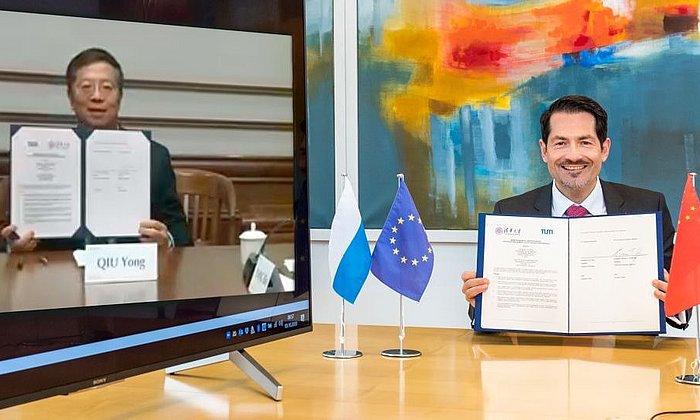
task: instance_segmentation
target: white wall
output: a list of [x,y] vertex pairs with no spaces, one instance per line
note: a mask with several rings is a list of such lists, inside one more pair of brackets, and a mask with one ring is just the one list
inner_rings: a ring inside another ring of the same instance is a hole
[[[94,46],[106,48],[120,61],[127,79],[221,85],[225,88],[247,86],[288,89],[289,95],[258,94],[244,94],[225,89],[212,92],[126,88],[120,113],[121,117],[134,117],[206,120],[217,120],[230,123],[242,121],[292,124],[292,49],[291,36],[78,18],[10,12],[0,12],[0,71],[12,71],[27,74],[63,75],[68,61],[81,50]],[[156,139],[170,148],[172,154],[292,156],[292,130],[166,127],[128,127],[151,129]],[[63,85],[0,79],[0,113],[16,113],[66,115],[71,114]],[[9,125],[20,121],[0,122],[0,151],[9,148]]]

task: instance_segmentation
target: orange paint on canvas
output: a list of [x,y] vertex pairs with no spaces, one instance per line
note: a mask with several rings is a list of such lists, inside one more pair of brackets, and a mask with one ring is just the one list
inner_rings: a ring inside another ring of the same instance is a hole
[[382,95],[381,103],[386,117],[398,123],[418,138],[428,138],[429,115],[448,115],[466,105],[477,107],[485,104],[506,110],[509,105],[509,92],[527,80],[562,65],[562,56],[644,38],[663,36],[669,27],[664,20],[668,16],[697,16],[697,8],[686,1],[638,0],[621,3],[619,10],[613,10],[600,0],[556,0],[541,2],[524,2],[511,6],[493,6],[472,4],[464,0],[397,0],[397,13],[386,21],[382,33],[382,45],[374,50],[378,57],[411,64],[415,69],[408,84],[397,89],[390,86]]
[[478,107],[487,103],[497,109],[508,109],[510,100],[508,94],[514,86],[508,84],[496,82],[487,78],[466,78],[455,72],[441,72],[435,74],[430,83],[420,84],[411,83],[406,91],[384,94],[381,103],[386,116],[389,120],[401,123],[402,127],[417,138],[427,140],[429,135],[428,115],[434,115],[450,116],[458,111],[460,107],[468,104]]
[[532,11],[533,15],[540,19],[549,22],[548,38],[554,41],[547,51],[555,54],[574,53],[593,48],[606,46],[626,40],[625,29],[629,23],[629,19],[624,16],[615,15],[612,10],[606,7],[600,1],[592,1],[570,0],[553,6]]

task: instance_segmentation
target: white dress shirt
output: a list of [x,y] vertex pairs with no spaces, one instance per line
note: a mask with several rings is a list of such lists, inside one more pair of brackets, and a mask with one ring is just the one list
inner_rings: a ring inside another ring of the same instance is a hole
[[592,215],[607,215],[607,213],[601,184],[599,178],[596,178],[596,185],[587,198],[582,203],[576,203],[572,201],[559,191],[554,181],[552,184],[552,204],[551,215],[555,217],[565,217],[565,212],[570,206],[574,204],[583,206]]

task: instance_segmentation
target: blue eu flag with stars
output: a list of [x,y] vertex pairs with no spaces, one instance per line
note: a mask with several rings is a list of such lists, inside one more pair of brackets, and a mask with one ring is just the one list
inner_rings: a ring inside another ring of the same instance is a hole
[[416,301],[420,301],[432,274],[434,262],[434,254],[423,225],[413,200],[402,177],[399,177],[399,187],[385,223],[375,246],[372,256],[371,272],[382,282],[404,296]]

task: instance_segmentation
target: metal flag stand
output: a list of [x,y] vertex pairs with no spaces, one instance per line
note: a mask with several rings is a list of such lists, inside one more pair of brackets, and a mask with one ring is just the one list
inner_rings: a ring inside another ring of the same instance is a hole
[[[422,356],[421,352],[417,350],[407,349],[403,348],[403,341],[405,337],[404,310],[403,300],[404,296],[400,293],[400,299],[399,340],[399,348],[387,349],[381,352],[382,356],[393,358],[412,358]],[[404,174],[400,173],[397,176],[397,180],[400,189],[401,186],[401,182],[404,178]]]
[[692,374],[687,374],[679,375],[675,377],[676,382],[686,384],[696,385],[700,385],[700,323],[698,317],[698,306],[695,306],[696,328],[696,355],[694,360],[691,364]]
[[400,295],[400,307],[399,344],[399,348],[387,349],[382,351],[380,355],[392,358],[412,358],[421,356],[422,354],[419,350],[405,349],[403,343],[405,336],[404,314],[403,295]]
[[[700,319],[698,319],[699,313],[699,308],[696,304],[695,308],[696,332],[696,355],[694,360],[691,364],[692,374],[687,374],[679,375],[675,377],[676,382],[685,384],[700,385]],[[695,181],[696,173],[690,173],[692,180],[693,187],[695,187]]]
[[[323,352],[322,355],[327,358],[334,359],[349,359],[361,357],[363,355],[360,351],[354,350],[349,350],[345,348],[346,340],[345,310],[345,299],[341,297],[340,323],[339,342],[339,349],[328,350]],[[341,175],[344,180],[348,175],[345,173],[341,174]]]
[[340,298],[342,302],[341,305],[340,330],[339,339],[339,349],[329,350],[323,352],[322,355],[327,358],[334,359],[351,359],[361,357],[363,353],[357,350],[349,350],[345,348],[345,343],[346,339],[345,334],[345,299]]

